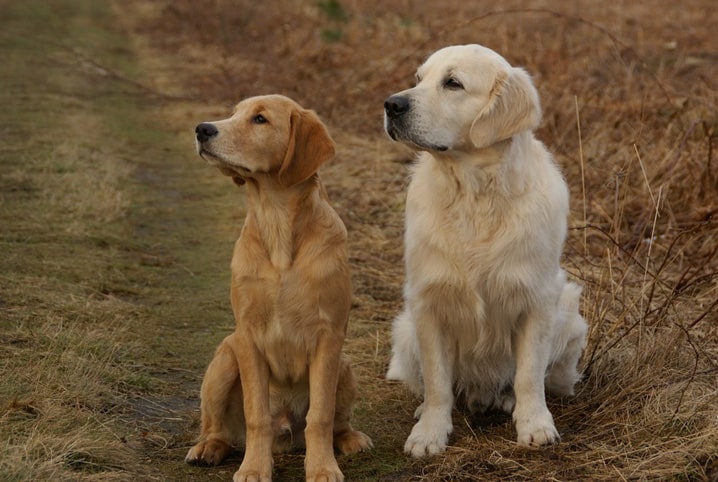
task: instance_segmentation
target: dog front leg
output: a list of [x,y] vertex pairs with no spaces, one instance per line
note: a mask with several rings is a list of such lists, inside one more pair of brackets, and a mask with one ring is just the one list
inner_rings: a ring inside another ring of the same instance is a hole
[[245,455],[238,471],[234,474],[233,482],[271,482],[272,464],[272,449],[273,435],[269,402],[269,367],[259,351],[249,333],[241,333],[234,337],[234,351],[237,358],[243,389],[243,398],[246,427],[246,444]]
[[334,455],[333,444],[333,429],[336,406],[336,393],[341,362],[341,351],[344,337],[326,332],[320,335],[314,355],[309,366],[309,392],[310,400],[309,409],[306,417],[305,440],[306,447],[305,468],[307,482],[321,481],[330,482],[340,482],[344,480],[344,476],[340,470]]
[[552,416],[546,405],[544,383],[544,379],[548,365],[551,340],[550,316],[539,310],[533,310],[528,315],[521,330],[518,331],[516,339],[516,370],[514,384],[515,397],[516,401],[513,413],[513,417],[518,433],[518,443],[525,446],[540,446],[558,443],[560,438],[554,424]]
[[446,326],[428,305],[416,310],[415,319],[424,385],[424,399],[422,405],[417,409],[418,419],[404,445],[404,451],[415,457],[437,454],[444,451],[448,443],[449,436],[453,429],[451,414],[454,402],[452,365],[453,355],[441,331],[441,326]]

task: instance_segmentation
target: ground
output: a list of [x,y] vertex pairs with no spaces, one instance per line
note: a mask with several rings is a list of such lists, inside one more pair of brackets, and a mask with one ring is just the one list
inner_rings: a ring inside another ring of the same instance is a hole
[[[718,164],[714,156],[718,119],[718,62],[712,29],[718,18],[710,0],[635,2],[576,1],[430,2],[277,1],[270,7],[244,0],[24,1],[0,0],[1,109],[0,189],[0,480],[230,480],[242,458],[239,451],[217,468],[190,468],[182,460],[198,431],[199,385],[216,344],[233,329],[228,299],[229,256],[244,216],[244,192],[205,164],[194,152],[193,128],[199,122],[228,116],[235,101],[254,94],[283,93],[318,112],[337,141],[338,155],[321,173],[330,197],[349,230],[354,292],[347,347],[361,386],[354,425],[375,439],[372,452],[337,459],[348,480],[394,481],[477,480],[718,480]],[[582,310],[590,326],[589,343],[581,363],[585,375],[574,398],[548,400],[563,442],[555,448],[530,450],[519,447],[508,416],[475,417],[456,409],[450,450],[440,456],[412,461],[401,452],[418,401],[403,387],[383,380],[390,353],[390,321],[401,310],[403,202],[412,155],[382,133],[382,104],[387,95],[412,85],[415,67],[433,50],[451,43],[486,44],[531,73],[541,96],[545,116],[537,135],[555,155],[572,191],[572,209],[564,263],[571,277],[585,286]],[[301,452],[276,458],[274,480],[301,480],[303,459]]]

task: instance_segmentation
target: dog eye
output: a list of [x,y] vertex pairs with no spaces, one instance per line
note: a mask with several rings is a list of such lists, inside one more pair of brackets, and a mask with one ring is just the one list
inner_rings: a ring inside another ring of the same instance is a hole
[[252,120],[255,124],[263,124],[268,122],[266,118],[262,115],[260,114],[258,114],[254,116]]
[[444,86],[445,87],[449,89],[456,90],[463,89],[463,86],[459,81],[452,77],[450,77],[445,81]]

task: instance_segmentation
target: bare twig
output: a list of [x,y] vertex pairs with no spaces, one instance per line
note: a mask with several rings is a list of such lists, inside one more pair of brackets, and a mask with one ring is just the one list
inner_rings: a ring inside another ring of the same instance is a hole
[[[577,96],[574,96],[576,115],[576,120],[578,135],[578,139],[580,163],[581,172],[582,194],[583,218],[584,225],[587,225],[587,212],[586,195],[585,172],[583,149],[581,130],[580,116],[579,113],[578,100]],[[584,245],[584,255],[586,255],[588,251],[587,244],[587,232],[585,229],[583,241]]]

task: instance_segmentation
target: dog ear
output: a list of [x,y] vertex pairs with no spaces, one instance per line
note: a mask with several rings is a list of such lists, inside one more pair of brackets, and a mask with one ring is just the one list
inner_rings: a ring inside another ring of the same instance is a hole
[[470,138],[475,147],[480,148],[487,147],[497,142],[508,138],[525,130],[532,130],[539,126],[541,118],[541,109],[538,94],[527,72],[520,68],[512,68],[507,72],[501,72],[496,78],[490,94],[489,102],[479,113],[474,120],[470,129]]
[[290,133],[288,149],[278,174],[279,180],[283,186],[288,187],[299,183],[311,177],[319,168],[325,162],[333,157],[335,153],[335,145],[325,126],[313,111],[304,109],[292,111],[290,122]]

